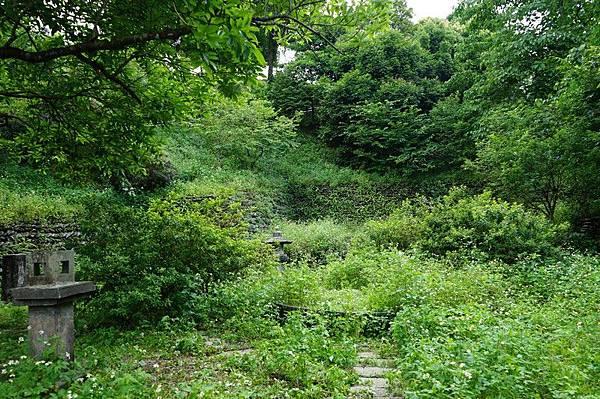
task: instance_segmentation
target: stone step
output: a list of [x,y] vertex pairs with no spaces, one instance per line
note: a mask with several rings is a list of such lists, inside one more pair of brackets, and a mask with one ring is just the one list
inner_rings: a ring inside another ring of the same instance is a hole
[[371,378],[378,377],[383,377],[385,373],[392,371],[392,369],[387,367],[369,366],[355,366],[354,371],[361,377]]
[[358,352],[357,355],[358,359],[373,359],[378,357],[377,354],[371,351],[360,351],[362,352]]
[[391,359],[371,358],[373,359],[359,359],[357,363],[357,366],[368,367],[374,367],[394,369],[395,367],[395,360]]
[[402,399],[393,397],[388,393],[388,383],[385,374],[392,371],[395,365],[395,360],[387,358],[382,358],[367,346],[359,346],[357,356],[357,364],[353,369],[359,376],[359,382],[351,388],[351,394],[350,398],[389,399]]
[[394,359],[386,358],[382,358],[378,356],[375,352],[369,351],[362,351],[357,353],[358,361],[359,365],[364,365],[384,367],[388,367],[393,368],[395,364]]

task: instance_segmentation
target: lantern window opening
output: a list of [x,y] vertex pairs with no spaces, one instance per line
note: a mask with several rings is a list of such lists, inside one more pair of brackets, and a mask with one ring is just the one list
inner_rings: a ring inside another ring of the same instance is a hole
[[44,276],[45,272],[45,263],[41,262],[34,262],[33,267],[34,276]]
[[61,274],[68,274],[70,271],[70,265],[68,260],[64,260],[60,262],[61,264]]

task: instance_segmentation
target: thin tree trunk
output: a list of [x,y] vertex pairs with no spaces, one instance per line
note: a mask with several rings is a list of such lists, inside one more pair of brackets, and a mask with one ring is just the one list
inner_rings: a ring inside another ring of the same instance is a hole
[[277,58],[278,45],[275,40],[273,32],[269,32],[267,38],[267,68],[268,66],[267,74],[267,78],[270,82],[274,75],[274,67],[277,62]]

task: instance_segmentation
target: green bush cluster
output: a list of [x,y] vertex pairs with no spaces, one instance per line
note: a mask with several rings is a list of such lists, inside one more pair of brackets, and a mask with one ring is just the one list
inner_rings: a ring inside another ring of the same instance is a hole
[[105,398],[156,397],[154,390],[149,386],[150,376],[142,371],[138,370],[119,374],[120,375],[110,374],[92,375],[80,364],[72,364],[66,361],[49,358],[42,360],[36,360],[24,355],[17,359],[11,359],[1,366],[6,372],[0,375],[0,397],[10,399],[40,398],[44,397],[53,398],[83,398],[98,399]]
[[222,197],[205,198],[198,201],[188,200],[184,197],[173,196],[162,200],[153,200],[148,207],[117,207],[114,203],[98,201],[88,204],[83,226],[86,244],[79,249],[82,278],[97,281],[99,288],[98,295],[85,304],[92,323],[137,323],[157,320],[166,315],[173,317],[184,316],[191,317],[196,298],[202,293],[207,291],[212,283],[229,279],[250,265],[268,264],[272,257],[268,255],[268,249],[258,241],[246,239],[246,228],[239,204]]
[[298,146],[294,119],[278,115],[266,100],[247,96],[237,100],[220,98],[216,100],[213,108],[201,117],[179,125],[170,126],[158,129],[160,136],[166,143],[166,152],[184,180],[190,180],[212,174],[221,169],[225,169],[232,173],[240,172],[246,169],[255,170],[263,163],[270,163]]
[[[355,250],[344,260],[330,263],[318,272],[320,281],[325,282],[324,287],[329,290],[342,290],[353,289],[355,296],[353,304],[363,304],[365,310],[386,311],[398,311],[409,305],[425,303],[431,299],[443,298],[450,303],[455,302],[478,302],[482,298],[497,297],[500,290],[505,289],[499,282],[499,276],[485,272],[484,265],[476,265],[449,271],[444,263],[430,259],[422,254],[365,248]],[[480,293],[474,290],[476,286]]]
[[494,199],[489,192],[474,196],[469,195],[462,189],[454,189],[439,201],[428,203],[420,201],[407,202],[385,220],[366,223],[365,235],[367,239],[379,245],[401,248],[417,247],[431,254],[449,257],[453,257],[458,260],[479,259],[496,259],[511,263],[528,254],[538,254],[544,256],[556,255],[557,245],[565,241],[568,225],[554,225],[541,216],[528,212],[521,206]]
[[305,398],[321,398],[346,393],[349,385],[357,378],[349,370],[356,360],[356,351],[351,340],[328,330],[323,320],[313,318],[313,325],[307,326],[304,319],[298,315],[292,315],[283,326],[275,329],[274,338],[265,342],[257,348],[257,353],[249,355],[245,362],[244,367],[265,374],[269,378],[282,381],[291,389],[292,397]]
[[458,96],[449,96],[455,88],[450,80],[456,69],[454,54],[461,39],[455,26],[442,21],[425,20],[411,28],[411,34],[400,30],[386,30],[366,39],[339,37],[337,45],[346,50],[342,55],[330,50],[326,46],[319,51],[301,52],[295,60],[275,76],[269,87],[268,95],[277,108],[290,115],[302,111],[302,125],[317,132],[319,137],[342,153],[344,163],[379,170],[393,170],[405,175],[424,174],[459,168],[464,158],[475,150],[463,120],[470,118],[471,111],[463,105]]

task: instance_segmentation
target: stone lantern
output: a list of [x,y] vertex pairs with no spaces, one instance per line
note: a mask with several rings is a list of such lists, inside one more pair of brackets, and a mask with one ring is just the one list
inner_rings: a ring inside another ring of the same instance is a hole
[[95,284],[89,281],[79,282],[74,281],[75,273],[74,250],[59,250],[48,252],[36,252],[25,254],[9,255],[3,256],[3,300],[6,295],[17,305],[28,306],[29,320],[29,342],[31,355],[37,358],[42,356],[44,351],[51,347],[59,357],[69,360],[74,360],[74,329],[73,306],[74,300],[90,295],[96,290]]
[[289,257],[284,251],[284,245],[292,243],[294,241],[284,238],[281,231],[277,230],[273,232],[272,237],[266,240],[265,243],[270,244],[274,246],[277,254],[280,265],[279,269],[282,270],[282,264],[289,262]]

